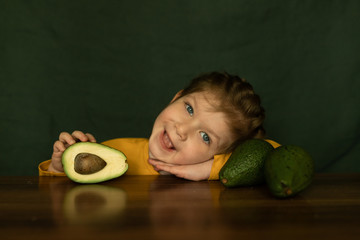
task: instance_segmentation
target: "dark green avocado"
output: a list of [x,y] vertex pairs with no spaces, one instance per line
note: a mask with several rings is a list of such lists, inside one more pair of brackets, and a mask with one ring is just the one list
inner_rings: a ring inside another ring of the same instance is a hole
[[269,153],[265,161],[264,171],[267,184],[270,191],[274,196],[282,198],[293,196],[304,190],[311,184],[314,173],[314,165],[312,157],[301,147],[293,145],[284,145],[275,149]]
[[227,187],[250,186],[260,184],[264,182],[264,174],[263,169],[266,156],[270,151],[274,149],[272,145],[264,140],[260,139],[251,139],[245,141],[239,145],[231,155],[227,162],[221,169],[219,174],[219,178],[223,185]]

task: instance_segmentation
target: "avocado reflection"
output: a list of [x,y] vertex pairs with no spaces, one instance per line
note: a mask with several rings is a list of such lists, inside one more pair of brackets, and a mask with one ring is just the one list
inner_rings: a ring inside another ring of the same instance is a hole
[[63,205],[63,214],[68,223],[73,224],[81,224],[104,223],[120,218],[126,206],[126,193],[122,189],[103,185],[80,185],[72,189],[66,194]]
[[51,177],[47,178],[40,178],[39,187],[41,191],[51,198],[51,207],[54,223],[59,226],[77,224],[81,224],[85,225],[95,223],[97,224],[101,222],[105,223],[118,222],[118,220],[123,220],[123,213],[127,203],[127,194],[122,187],[111,185],[115,182],[110,181],[104,184],[82,185],[75,183],[68,178],[62,177]]
[[[219,200],[223,221],[230,226],[235,224],[238,227],[255,226],[259,226],[263,225],[268,227],[273,226],[284,227],[284,224],[289,224],[306,223],[311,225],[314,220],[314,212],[313,207],[309,204],[307,200],[300,195],[291,198],[283,199],[279,199],[272,196],[265,185],[261,186],[237,188],[226,188],[220,193]],[[285,218],[287,222],[283,222]]]
[[201,234],[202,238],[213,237],[213,233],[209,226],[221,224],[218,215],[219,214],[216,207],[218,195],[213,190],[217,188],[212,188],[212,184],[218,184],[216,183],[204,181],[200,182],[192,182],[180,179],[176,179],[177,184],[164,184],[162,179],[155,180],[150,187],[150,217],[154,233],[159,239],[164,239],[179,231],[180,228],[182,236],[194,237],[194,234]]

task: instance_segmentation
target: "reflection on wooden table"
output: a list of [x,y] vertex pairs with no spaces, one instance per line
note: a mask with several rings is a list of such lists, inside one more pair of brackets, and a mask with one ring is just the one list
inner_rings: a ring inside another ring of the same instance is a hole
[[77,184],[64,177],[1,177],[0,194],[0,230],[3,236],[8,236],[8,239],[101,239],[139,238],[150,239],[230,239],[244,237],[254,239],[259,238],[274,239],[284,238],[299,239],[358,239],[360,219],[360,174],[351,174],[339,175],[323,174],[317,175],[311,187],[296,197],[287,199],[277,199],[271,196],[265,186],[227,189],[216,181],[191,182],[170,176],[126,176],[100,184],[84,185]]

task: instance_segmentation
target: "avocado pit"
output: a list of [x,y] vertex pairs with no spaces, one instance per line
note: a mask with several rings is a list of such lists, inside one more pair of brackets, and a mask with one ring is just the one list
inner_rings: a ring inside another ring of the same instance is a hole
[[95,173],[103,169],[107,164],[102,158],[94,154],[84,152],[82,153],[77,154],[74,160],[74,169],[77,173],[86,175]]

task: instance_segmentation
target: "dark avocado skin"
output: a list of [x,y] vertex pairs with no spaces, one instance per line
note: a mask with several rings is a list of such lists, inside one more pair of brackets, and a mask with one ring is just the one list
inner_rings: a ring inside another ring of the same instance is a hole
[[272,194],[277,197],[282,198],[293,196],[304,190],[311,184],[314,173],[314,165],[313,160],[309,154],[301,147],[293,145],[284,145],[275,149],[269,153],[266,159],[264,168],[265,178],[269,189]]
[[264,140],[260,139],[251,139],[245,141],[238,146],[231,155],[227,162],[222,168],[219,173],[219,178],[222,183],[227,187],[251,186],[260,184],[264,182],[264,174],[263,169],[266,156],[270,151],[274,149],[272,145]]

